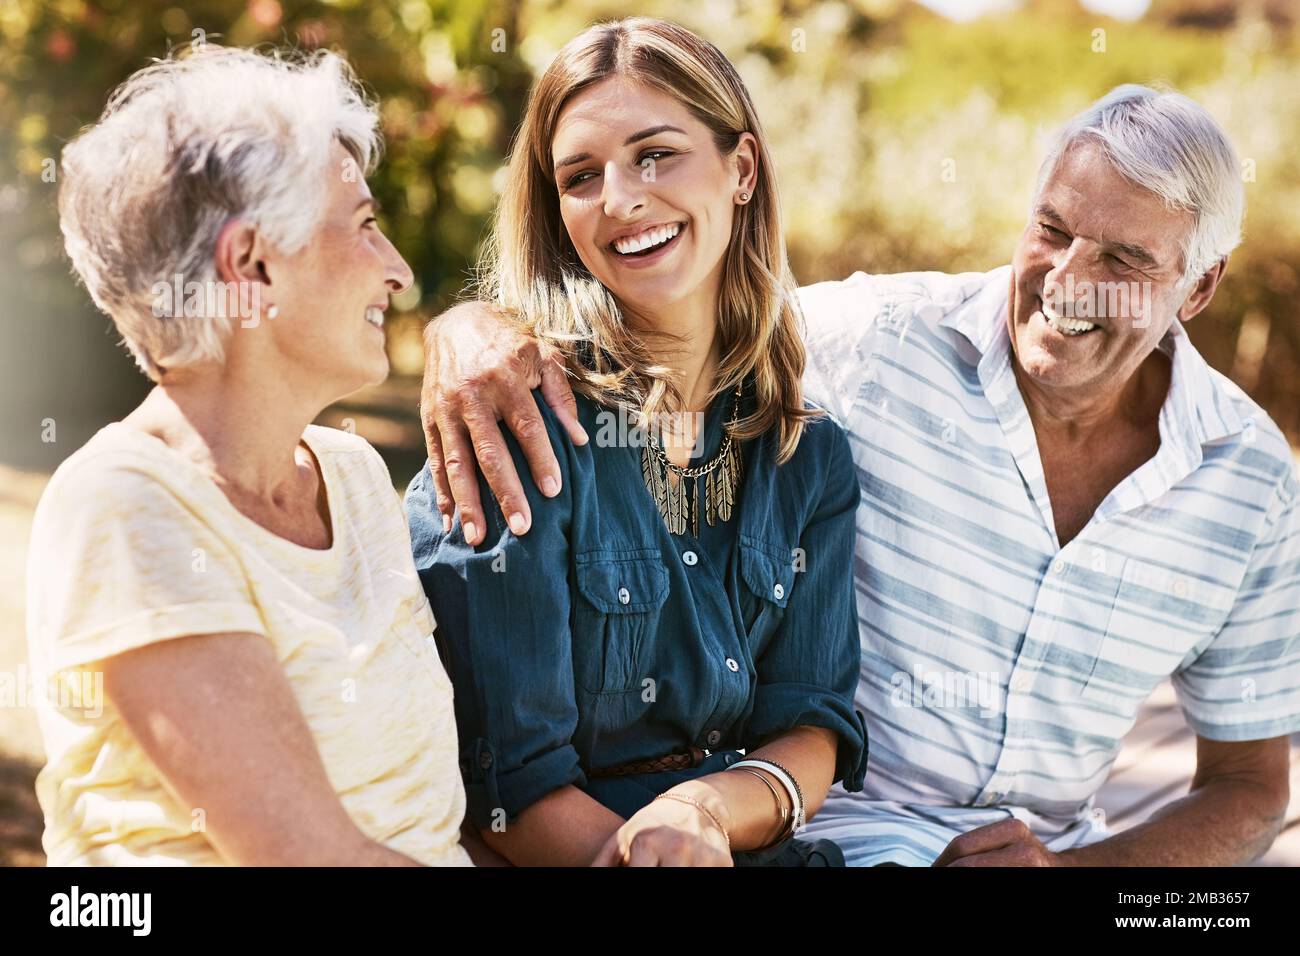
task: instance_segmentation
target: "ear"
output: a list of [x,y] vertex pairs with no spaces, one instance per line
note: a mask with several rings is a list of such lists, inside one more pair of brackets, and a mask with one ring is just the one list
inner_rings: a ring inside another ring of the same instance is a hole
[[1189,321],[1209,304],[1227,268],[1228,256],[1225,256],[1199,278],[1177,312],[1178,319],[1185,323]]
[[731,157],[737,176],[736,188],[753,195],[758,175],[758,151],[756,139],[752,133],[745,131],[740,137]]
[[219,279],[224,283],[237,282],[258,283],[269,286],[271,281],[265,263],[267,248],[254,224],[233,217],[224,224],[217,238],[215,252],[215,264]]

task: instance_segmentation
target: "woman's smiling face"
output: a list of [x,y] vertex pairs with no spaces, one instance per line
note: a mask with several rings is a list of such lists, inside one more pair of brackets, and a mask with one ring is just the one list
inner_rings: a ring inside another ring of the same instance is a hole
[[730,240],[738,193],[754,193],[756,142],[751,132],[741,134],[736,149],[724,157],[716,147],[712,132],[675,99],[642,83],[615,76],[602,80],[574,97],[560,113],[550,151],[562,220],[579,257],[591,273],[633,314],[650,319],[692,299],[715,309],[724,256]]

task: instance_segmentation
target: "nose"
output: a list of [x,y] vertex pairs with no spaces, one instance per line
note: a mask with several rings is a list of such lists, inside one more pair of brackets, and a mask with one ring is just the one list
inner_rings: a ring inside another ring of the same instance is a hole
[[1050,258],[1052,266],[1048,274],[1049,278],[1061,279],[1066,275],[1075,271],[1080,263],[1081,253],[1079,240],[1075,237],[1068,247],[1054,250]]
[[[1073,291],[1073,298],[1079,298],[1078,290],[1085,287],[1079,284],[1087,280],[1086,259],[1081,240],[1075,237],[1067,248],[1053,250],[1050,258],[1051,267],[1044,278],[1044,292],[1054,288],[1056,296],[1063,300]],[[1057,300],[1055,307],[1062,307],[1066,303]]]
[[602,202],[605,215],[613,219],[627,219],[644,207],[644,184],[640,173],[622,170],[614,162],[606,165],[603,183]]
[[384,241],[386,246],[385,265],[387,274],[385,281],[390,291],[395,295],[400,293],[411,287],[414,281],[414,276],[411,268],[389,240],[385,237]]

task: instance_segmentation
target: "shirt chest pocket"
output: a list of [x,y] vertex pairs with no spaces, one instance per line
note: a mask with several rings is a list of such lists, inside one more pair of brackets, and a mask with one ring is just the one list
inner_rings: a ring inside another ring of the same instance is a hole
[[751,652],[755,656],[759,655],[782,621],[795,583],[796,566],[793,557],[774,546],[744,538],[738,542],[738,558],[741,583],[739,601]]
[[1227,590],[1169,568],[1128,557],[1109,612],[1105,630],[1081,696],[1130,712],[1162,681],[1177,670],[1186,656],[1209,641],[1224,622],[1232,600]]
[[574,572],[577,595],[573,608],[573,664],[575,679],[581,688],[591,693],[617,692],[638,689],[647,669],[647,657],[660,622],[669,588],[669,577],[659,552],[653,548],[626,551],[598,551],[576,554]]

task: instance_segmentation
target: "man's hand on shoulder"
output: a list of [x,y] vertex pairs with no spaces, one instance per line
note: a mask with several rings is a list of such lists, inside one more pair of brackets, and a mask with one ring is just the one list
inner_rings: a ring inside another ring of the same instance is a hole
[[589,440],[577,418],[576,404],[558,351],[523,332],[509,314],[481,301],[456,305],[431,321],[425,331],[425,367],[421,398],[421,417],[439,513],[447,530],[459,508],[465,540],[472,545],[481,542],[485,527],[475,468],[481,468],[513,533],[525,534],[531,525],[531,512],[497,421],[503,420],[525,453],[534,483],[548,498],[560,493],[560,469],[531,391],[538,387],[576,445]]

